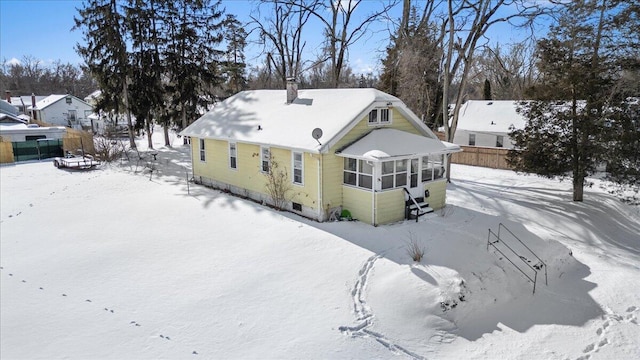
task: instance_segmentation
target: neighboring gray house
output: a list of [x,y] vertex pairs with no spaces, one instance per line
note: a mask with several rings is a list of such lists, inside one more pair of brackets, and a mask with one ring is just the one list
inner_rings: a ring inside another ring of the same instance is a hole
[[88,103],[83,100],[72,95],[51,95],[37,102],[35,107],[29,106],[28,110],[33,110],[33,119],[55,125],[63,126],[77,129],[90,128],[91,124],[89,117],[93,112],[93,107]]
[[520,101],[510,100],[470,100],[463,104],[460,111],[457,129],[453,141],[456,145],[492,147],[500,147],[512,149],[514,145],[508,134],[514,129],[523,129],[525,126],[525,120],[523,116],[517,112],[517,108]]

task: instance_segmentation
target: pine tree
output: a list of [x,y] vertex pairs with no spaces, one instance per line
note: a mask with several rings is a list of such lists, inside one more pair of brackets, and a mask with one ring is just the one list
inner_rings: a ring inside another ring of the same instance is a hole
[[226,82],[224,87],[225,97],[246,89],[247,86],[245,57],[244,50],[247,44],[246,40],[247,34],[241,23],[235,15],[228,14],[224,21],[224,39],[227,43],[226,58],[222,63],[222,72],[226,78]]
[[485,79],[484,83],[484,87],[483,91],[484,95],[484,100],[492,100],[491,82],[487,79]]
[[132,70],[129,62],[126,44],[126,31],[125,20],[117,0],[88,0],[79,11],[79,17],[74,18],[75,24],[74,29],[82,29],[85,42],[85,45],[76,44],[76,49],[78,53],[84,60],[90,72],[102,90],[102,94],[96,106],[96,110],[112,111],[117,114],[127,113],[130,147],[135,148],[133,125],[129,110],[129,103],[130,99],[128,87]]
[[165,145],[169,146],[168,128],[172,123],[179,129],[185,129],[213,100],[214,88],[221,83],[219,60],[223,53],[215,47],[222,41],[221,29],[223,24],[220,20],[222,13],[219,9],[220,1],[214,2],[207,0],[182,0],[178,1],[167,1],[160,17],[165,25],[163,37],[168,41],[166,47],[162,51],[164,55],[163,63],[167,78],[165,92],[168,101],[166,110],[162,116],[161,122],[164,126]]
[[[621,1],[577,1],[568,4],[559,22],[552,30],[548,39],[541,40],[538,44],[538,68],[543,81],[530,91],[536,101],[524,104],[521,110],[527,120],[525,129],[513,131],[512,136],[518,149],[509,153],[509,162],[516,170],[530,172],[549,177],[558,176],[562,177],[571,176],[573,183],[573,201],[582,201],[586,177],[595,172],[598,165],[605,161],[629,163],[624,151],[627,147],[620,138],[628,134],[624,119],[629,119],[628,100],[620,91],[620,77],[624,73],[621,65],[630,59],[621,55],[635,46],[625,38],[613,35],[619,31],[618,16],[628,4]],[[637,149],[637,137],[634,143]],[[620,145],[620,151],[614,151]],[[637,156],[634,164],[638,165]],[[614,133],[617,139],[611,138]]]

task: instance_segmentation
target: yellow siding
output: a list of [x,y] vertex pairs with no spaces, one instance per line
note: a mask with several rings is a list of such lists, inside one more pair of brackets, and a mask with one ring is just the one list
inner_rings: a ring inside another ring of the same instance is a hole
[[440,181],[429,182],[424,184],[424,188],[430,192],[430,196],[426,200],[429,204],[429,206],[435,210],[445,207],[446,197],[446,180],[438,180]]
[[384,224],[403,220],[405,216],[405,200],[404,191],[401,189],[395,189],[393,190],[385,191],[376,193],[375,207],[376,215],[376,224]]
[[[335,155],[335,151],[354,141],[375,128],[368,125],[368,113],[341,139],[331,148],[327,154],[323,154],[322,184],[323,188],[323,206],[325,210],[342,205],[343,189],[343,158]],[[387,128],[392,128],[420,135],[418,130],[396,110],[392,109],[393,119],[390,125],[381,126]]]
[[354,188],[356,187],[343,186],[343,209],[349,210],[353,218],[363,222],[371,224],[372,198],[372,192],[364,189]]
[[[192,143],[194,175],[204,177],[262,194],[267,195],[266,186],[267,178],[261,171],[261,159],[260,146],[251,144],[236,143],[237,169],[229,168],[229,142],[221,140],[205,139],[205,151],[206,161],[201,163],[199,155],[199,139],[193,138]],[[270,147],[272,161],[276,161],[280,169],[286,171],[291,188],[291,200],[311,208],[317,208],[318,157],[304,152],[303,168],[304,186],[292,184],[292,156],[290,150]]]

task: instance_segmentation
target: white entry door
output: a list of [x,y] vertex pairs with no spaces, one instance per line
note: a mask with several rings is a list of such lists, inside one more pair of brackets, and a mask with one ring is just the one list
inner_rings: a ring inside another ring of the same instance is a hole
[[414,158],[409,160],[407,175],[407,187],[410,193],[414,198],[423,197],[424,193],[420,176],[421,175],[419,169],[420,162],[420,158]]

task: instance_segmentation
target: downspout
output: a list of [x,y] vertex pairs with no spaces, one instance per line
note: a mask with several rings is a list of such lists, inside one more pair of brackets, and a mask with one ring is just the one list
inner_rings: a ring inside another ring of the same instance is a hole
[[375,162],[372,167],[372,187],[371,191],[372,195],[372,217],[371,222],[373,226],[377,226],[376,222],[375,209],[376,211],[375,202],[375,188],[377,183],[375,173],[376,173],[376,169]]
[[318,180],[317,187],[318,185],[318,221],[323,221],[326,219],[323,219],[322,214],[323,205],[322,196],[322,181],[321,183],[322,177],[322,154],[318,152],[318,170],[317,174]]

